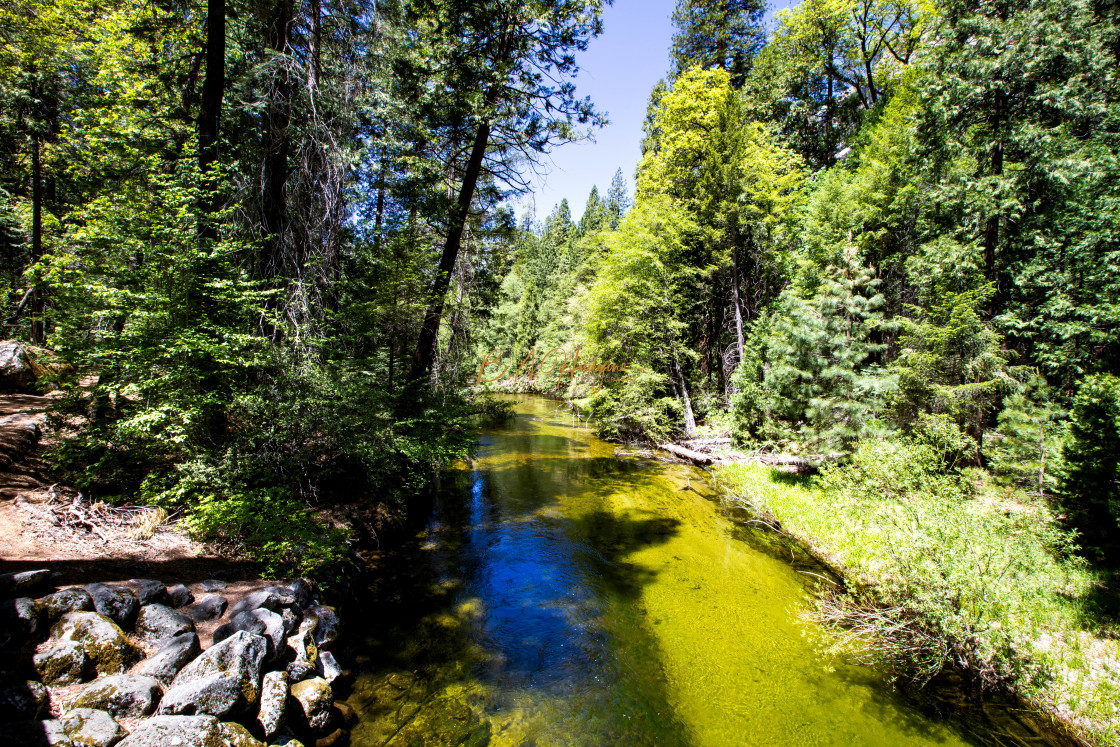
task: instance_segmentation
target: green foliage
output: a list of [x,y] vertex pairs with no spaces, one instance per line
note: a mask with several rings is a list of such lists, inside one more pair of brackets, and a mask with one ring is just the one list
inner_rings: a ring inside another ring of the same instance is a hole
[[993,473],[1026,490],[1033,490],[1040,494],[1054,494],[1058,486],[1058,476],[1062,475],[1067,413],[1056,400],[1056,394],[1039,375],[1035,375],[1018,391],[1005,398],[998,419],[997,429],[992,435],[994,444],[987,450]]
[[1072,522],[1082,534],[1087,545],[1105,555],[1112,562],[1116,562],[1120,545],[1120,376],[1102,375],[1087,378],[1080,386],[1073,402],[1070,421],[1070,435],[1064,451],[1066,470],[1061,487],[1063,500],[1071,515]]

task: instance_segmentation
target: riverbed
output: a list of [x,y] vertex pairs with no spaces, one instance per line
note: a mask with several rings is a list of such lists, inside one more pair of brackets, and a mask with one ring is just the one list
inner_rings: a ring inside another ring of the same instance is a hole
[[598,439],[550,399],[516,397],[516,417],[504,426],[483,432],[475,459],[444,476],[425,523],[410,538],[375,556],[352,623],[359,631],[356,683],[348,702],[361,717],[350,739],[356,747],[391,744],[598,745],[966,745],[990,741],[897,692],[880,672],[824,655],[820,631],[801,619],[821,578],[794,549],[752,535],[715,493],[703,470],[649,459],[615,457],[616,446]]

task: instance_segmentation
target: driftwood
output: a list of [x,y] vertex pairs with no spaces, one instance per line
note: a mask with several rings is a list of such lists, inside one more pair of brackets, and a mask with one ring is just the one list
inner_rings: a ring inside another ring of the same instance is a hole
[[715,459],[712,455],[702,453],[674,444],[661,444],[658,448],[664,450],[700,465],[710,465],[714,463]]
[[720,437],[718,438],[710,438],[694,439],[683,441],[682,443],[692,446],[705,446],[726,445],[731,443],[732,439],[729,437]]

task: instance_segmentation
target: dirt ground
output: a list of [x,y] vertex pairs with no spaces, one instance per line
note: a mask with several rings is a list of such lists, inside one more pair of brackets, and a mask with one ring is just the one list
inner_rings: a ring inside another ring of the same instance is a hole
[[54,581],[59,586],[152,577],[170,584],[183,583],[189,585],[213,578],[230,581],[255,577],[255,566],[220,557],[177,531],[172,519],[156,524],[156,516],[143,509],[115,509],[105,506],[93,506],[73,490],[55,483],[39,449],[27,449],[28,423],[42,424],[49,397],[20,394],[0,394],[0,519],[0,573],[48,567],[60,574]]

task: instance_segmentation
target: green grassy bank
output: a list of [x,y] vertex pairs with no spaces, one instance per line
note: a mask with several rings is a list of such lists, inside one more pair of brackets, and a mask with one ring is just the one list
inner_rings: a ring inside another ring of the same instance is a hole
[[828,468],[813,478],[791,476],[757,464],[733,464],[716,468],[719,482],[745,502],[780,522],[781,531],[800,541],[846,576],[848,589],[825,597],[810,614],[831,631],[826,645],[833,654],[886,665],[898,675],[922,684],[947,664],[964,668],[982,688],[1007,687],[1097,744],[1120,745],[1120,636],[1115,610],[1100,575],[1075,555],[1075,547],[1045,499],[995,485],[984,471],[947,469],[930,447],[912,441],[865,442],[848,466]]

